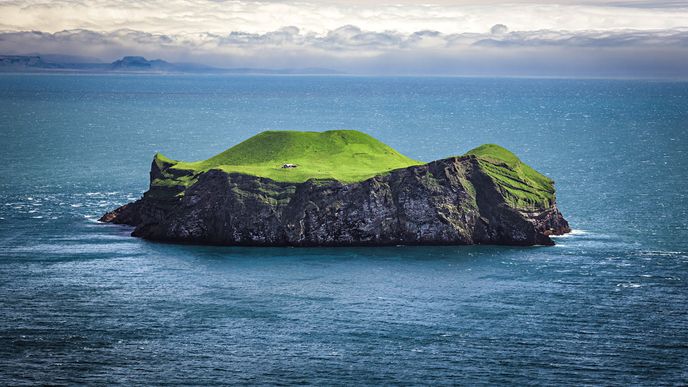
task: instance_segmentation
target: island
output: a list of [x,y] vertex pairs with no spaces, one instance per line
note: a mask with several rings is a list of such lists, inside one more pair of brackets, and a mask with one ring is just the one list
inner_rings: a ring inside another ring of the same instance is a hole
[[126,56],[109,63],[98,58],[56,54],[42,55],[0,55],[0,73],[85,73],[89,74],[94,73],[98,74],[105,73],[128,74],[213,74],[236,75],[250,75],[254,74],[267,75],[334,75],[343,73],[335,70],[323,68],[278,68],[274,69],[258,68],[223,68],[211,66],[206,64],[190,63],[171,63],[161,59],[149,60],[142,56]]
[[250,138],[207,160],[192,162],[177,161],[156,153],[151,166],[149,189],[142,198],[102,215],[101,222],[134,226],[133,236],[158,241],[200,244],[260,246],[347,246],[495,244],[528,246],[554,244],[550,236],[571,232],[568,223],[557,208],[554,182],[519,160],[513,153],[495,144],[482,145],[461,156],[454,156],[427,163],[411,159],[365,133],[352,130],[335,130],[322,132],[267,131]]

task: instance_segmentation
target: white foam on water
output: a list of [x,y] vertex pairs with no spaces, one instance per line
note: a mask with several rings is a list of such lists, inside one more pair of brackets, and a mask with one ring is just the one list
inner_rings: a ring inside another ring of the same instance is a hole
[[633,283],[628,282],[630,283],[620,283],[616,285],[616,287],[627,288],[639,288],[643,285],[639,284]]
[[639,255],[644,256],[652,255],[657,256],[680,256],[686,253],[679,251],[673,251],[651,250],[646,250],[640,252]]
[[92,223],[96,223],[99,224],[101,223],[97,218],[95,215],[84,215],[84,218],[88,221]]
[[561,235],[553,235],[550,237],[555,239],[562,238],[569,238],[577,236],[586,235],[590,234],[590,232],[586,230],[576,229],[572,229],[569,233]]

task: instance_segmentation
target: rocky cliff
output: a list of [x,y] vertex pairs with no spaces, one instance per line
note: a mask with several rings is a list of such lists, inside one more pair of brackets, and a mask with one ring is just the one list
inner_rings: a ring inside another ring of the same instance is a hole
[[542,176],[542,182],[526,178],[528,173],[535,172],[524,164],[502,157],[489,157],[484,149],[464,156],[448,158],[420,165],[414,165],[379,174],[361,181],[346,183],[329,179],[312,179],[301,182],[278,181],[268,178],[214,168],[204,171],[175,169],[175,162],[161,157],[154,159],[150,174],[151,186],[141,199],[105,214],[100,221],[135,226],[132,235],[152,240],[203,244],[277,246],[419,245],[426,244],[457,244],[553,245],[550,235],[559,235],[570,231],[568,224],[557,208],[552,181]]

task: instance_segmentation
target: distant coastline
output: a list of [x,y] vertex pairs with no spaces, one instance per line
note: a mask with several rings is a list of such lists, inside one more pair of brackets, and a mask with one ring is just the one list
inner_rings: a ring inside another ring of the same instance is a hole
[[222,68],[194,63],[173,63],[159,59],[149,60],[141,56],[126,56],[110,63],[101,61],[97,58],[56,55],[37,55],[0,55],[0,73],[76,73],[99,74],[106,73],[129,74],[233,74],[314,75],[336,75],[345,73],[325,68],[290,68],[276,69],[254,68]]

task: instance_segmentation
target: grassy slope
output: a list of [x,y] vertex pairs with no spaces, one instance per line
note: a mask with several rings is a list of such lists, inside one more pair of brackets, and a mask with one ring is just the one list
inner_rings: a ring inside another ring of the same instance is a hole
[[497,145],[491,144],[485,144],[470,151],[466,154],[477,156],[480,160],[480,164],[490,177],[498,184],[509,203],[513,206],[524,209],[548,208],[553,202],[555,197],[554,182],[547,177],[541,174],[523,162],[511,152]]
[[[188,186],[194,182],[199,173],[213,169],[259,176],[282,182],[303,182],[309,179],[334,179],[347,183],[360,181],[393,170],[423,163],[406,157],[390,147],[366,134],[351,130],[336,130],[323,132],[269,131],[261,133],[209,159],[195,162],[178,162],[157,153],[155,161],[161,169],[164,163],[173,167],[164,174],[166,178],[156,180],[153,185],[166,186]],[[497,145],[485,144],[466,153],[478,157],[483,168],[498,185],[510,204],[518,208],[531,209],[548,207],[554,201],[554,188],[551,180],[520,161],[514,154]],[[280,168],[285,163],[298,164],[297,168],[288,169]],[[192,171],[186,176],[176,171]]]
[[[214,169],[260,176],[283,182],[303,182],[311,178],[322,179],[334,179],[344,182],[352,182],[361,181],[376,175],[395,169],[422,164],[399,153],[390,147],[366,134],[351,130],[336,130],[323,132],[269,131],[261,133],[207,160],[195,162],[179,162],[172,168],[200,172]],[[289,169],[281,168],[286,163],[295,164],[299,167]]]

